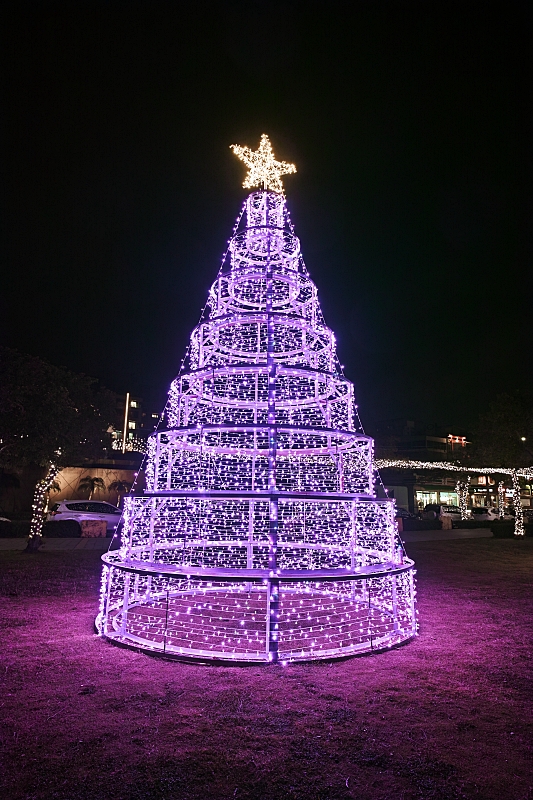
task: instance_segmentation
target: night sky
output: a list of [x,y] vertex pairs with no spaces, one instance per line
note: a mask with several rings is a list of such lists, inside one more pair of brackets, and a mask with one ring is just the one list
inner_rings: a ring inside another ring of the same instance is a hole
[[245,191],[240,187],[246,170],[228,148],[232,142],[257,147],[261,133],[269,133],[277,159],[295,162],[299,173],[284,179],[288,200],[309,271],[316,282],[327,323],[334,329],[347,376],[355,382],[363,424],[398,417],[445,425],[462,434],[498,392],[531,388],[531,243],[533,224],[531,149],[531,23],[528,3],[360,2],[260,2],[133,2],[13,3],[3,17],[4,261],[1,317],[3,343],[99,378],[111,389],[136,393],[161,408],[218,266]]

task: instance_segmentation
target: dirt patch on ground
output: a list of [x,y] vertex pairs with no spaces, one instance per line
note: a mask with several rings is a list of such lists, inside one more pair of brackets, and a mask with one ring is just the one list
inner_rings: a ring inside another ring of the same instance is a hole
[[10,800],[100,800],[198,800],[206,798],[249,800],[459,800],[524,800],[533,798],[532,758],[531,659],[532,612],[530,576],[533,563],[533,541],[480,539],[410,544],[407,552],[417,560],[421,633],[416,642],[386,653],[339,662],[281,667],[205,667],[165,661],[112,646],[94,635],[93,624],[99,586],[100,556],[90,552],[1,553],[2,635],[1,673],[4,686],[1,702],[4,796]]

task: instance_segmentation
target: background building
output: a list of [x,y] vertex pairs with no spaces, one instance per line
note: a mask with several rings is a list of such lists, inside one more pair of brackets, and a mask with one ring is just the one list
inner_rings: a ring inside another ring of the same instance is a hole
[[117,395],[117,410],[122,420],[121,428],[112,431],[112,446],[115,451],[144,453],[146,449],[146,441],[148,437],[157,427],[161,414],[146,406],[142,397],[134,395],[128,392],[124,395]]

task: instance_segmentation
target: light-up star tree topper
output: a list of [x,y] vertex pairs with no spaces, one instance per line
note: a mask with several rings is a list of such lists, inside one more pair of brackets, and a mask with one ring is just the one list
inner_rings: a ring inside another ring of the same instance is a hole
[[388,648],[416,635],[416,622],[413,562],[406,558],[397,535],[393,501],[376,497],[372,439],[361,431],[352,383],[344,377],[336,355],[335,337],[324,321],[315,288],[303,261],[286,205],[280,176],[295,172],[294,165],[276,161],[268,138],[263,135],[258,151],[232,146],[249,168],[244,187],[260,187],[246,198],[198,326],[193,330],[183,367],[171,385],[165,413],[167,428],[151,435],[145,465],[146,491],[126,499],[121,549],[105,555],[97,630],[111,641],[182,659],[261,663],[329,658]]
[[275,160],[273,150],[268,136],[263,133],[257,152],[245,146],[231,145],[233,152],[245,163],[249,170],[243,183],[243,188],[253,188],[258,187],[278,193],[283,193],[283,185],[281,179],[283,175],[296,173],[296,165],[285,162],[279,162]]

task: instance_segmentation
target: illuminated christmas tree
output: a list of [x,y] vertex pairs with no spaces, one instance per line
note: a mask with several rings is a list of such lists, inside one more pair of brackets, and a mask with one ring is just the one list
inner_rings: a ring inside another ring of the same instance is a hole
[[363,434],[354,400],[353,384],[345,378],[336,356],[335,337],[323,319],[314,284],[307,273],[286,205],[280,176],[296,171],[294,165],[275,161],[268,137],[263,136],[258,151],[232,146],[249,170],[243,187],[254,189],[245,201],[200,323],[192,333],[188,355],[170,389],[166,411],[167,429],[152,434],[145,466],[147,487],[143,495],[126,499],[121,549],[105,554],[98,630],[111,641],[182,658],[244,662],[294,661],[335,657],[386,648],[409,639],[416,633],[413,563],[405,557],[396,532],[394,501],[376,498],[372,439]]

